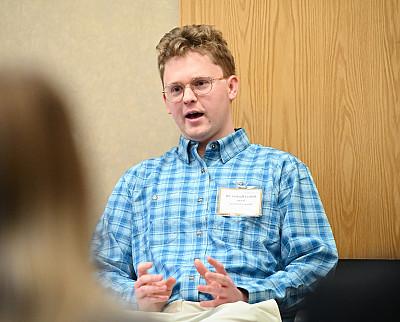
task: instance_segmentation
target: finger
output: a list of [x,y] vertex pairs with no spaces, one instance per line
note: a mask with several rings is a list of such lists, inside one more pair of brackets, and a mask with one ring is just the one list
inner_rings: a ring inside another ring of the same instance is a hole
[[160,286],[164,285],[166,283],[161,283],[163,278],[163,276],[161,275],[154,275],[148,274],[140,277],[135,283],[135,287],[140,287],[144,285],[154,283]]
[[161,286],[166,285],[166,281],[165,280],[162,280],[154,282],[150,283],[153,285]]
[[165,286],[166,288],[165,292],[162,292],[163,295],[171,295],[171,292],[176,282],[175,278],[171,277],[170,276],[167,280],[163,280],[158,282],[152,283],[152,285],[161,286]]
[[219,273],[209,272],[208,271],[205,275],[205,278],[210,281],[214,282],[226,287],[232,286],[234,285],[232,281],[229,277],[228,275],[224,275]]
[[173,286],[169,286],[166,284],[164,284],[165,288],[165,291],[164,291],[160,293],[157,294],[161,295],[170,296],[172,292]]
[[194,264],[196,268],[200,275],[204,277],[206,272],[208,272],[207,268],[206,267],[201,261],[200,259],[195,259]]
[[152,301],[155,303],[164,302],[168,301],[169,297],[168,295],[155,295],[147,298],[154,300]]
[[208,255],[207,260],[214,268],[215,268],[218,273],[225,275],[227,275],[227,273],[225,269],[223,264],[219,262],[215,259],[209,256]]
[[166,281],[166,283],[165,281],[168,290],[172,290],[173,287],[176,283],[176,279],[172,277],[169,277]]
[[137,271],[138,269],[138,277],[139,277],[148,273],[146,272],[153,266],[152,262],[142,262],[144,263],[139,263],[138,266]]
[[170,276],[167,280],[163,280],[158,282],[153,283],[155,284],[160,285],[167,285],[169,287],[174,286],[176,282],[175,278],[171,277]]
[[198,288],[199,292],[206,293],[211,295],[215,298],[222,296],[224,291],[219,285],[212,284],[210,285],[199,285]]
[[149,285],[145,285],[137,288],[135,284],[136,291],[135,292],[136,297],[139,298],[149,297],[158,296],[163,296],[165,295],[166,287],[165,285],[161,286]]

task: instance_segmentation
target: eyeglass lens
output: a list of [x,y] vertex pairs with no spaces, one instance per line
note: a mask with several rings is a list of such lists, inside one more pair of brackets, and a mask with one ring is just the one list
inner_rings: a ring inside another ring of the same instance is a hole
[[[197,95],[203,95],[207,94],[211,91],[212,87],[212,83],[213,79],[208,77],[202,77],[200,78],[196,78],[191,81],[189,85],[193,92]],[[178,84],[172,84],[165,87],[164,92],[168,100],[172,102],[180,101],[184,94],[185,86],[182,84],[176,83]]]

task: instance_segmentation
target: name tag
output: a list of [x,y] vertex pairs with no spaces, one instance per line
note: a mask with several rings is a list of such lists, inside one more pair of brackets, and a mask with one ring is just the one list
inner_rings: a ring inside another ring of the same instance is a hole
[[243,216],[256,217],[262,215],[262,189],[224,188],[219,189],[217,204],[217,215],[239,216]]

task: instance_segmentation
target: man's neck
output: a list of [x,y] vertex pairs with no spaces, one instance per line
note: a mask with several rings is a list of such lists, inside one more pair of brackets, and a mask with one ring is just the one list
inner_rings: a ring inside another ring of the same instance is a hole
[[204,154],[205,154],[205,150],[207,145],[207,143],[199,143],[197,150],[198,153],[201,158],[203,158]]

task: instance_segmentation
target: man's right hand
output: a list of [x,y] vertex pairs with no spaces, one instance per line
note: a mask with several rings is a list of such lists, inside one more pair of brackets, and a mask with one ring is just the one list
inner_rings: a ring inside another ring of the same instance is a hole
[[138,265],[138,278],[134,285],[135,289],[135,294],[136,298],[139,308],[139,310],[144,311],[160,312],[164,306],[167,302],[171,295],[173,287],[177,281],[173,277],[169,277],[167,280],[163,280],[163,276],[161,275],[148,274],[148,270],[152,267],[152,262],[145,262]]

